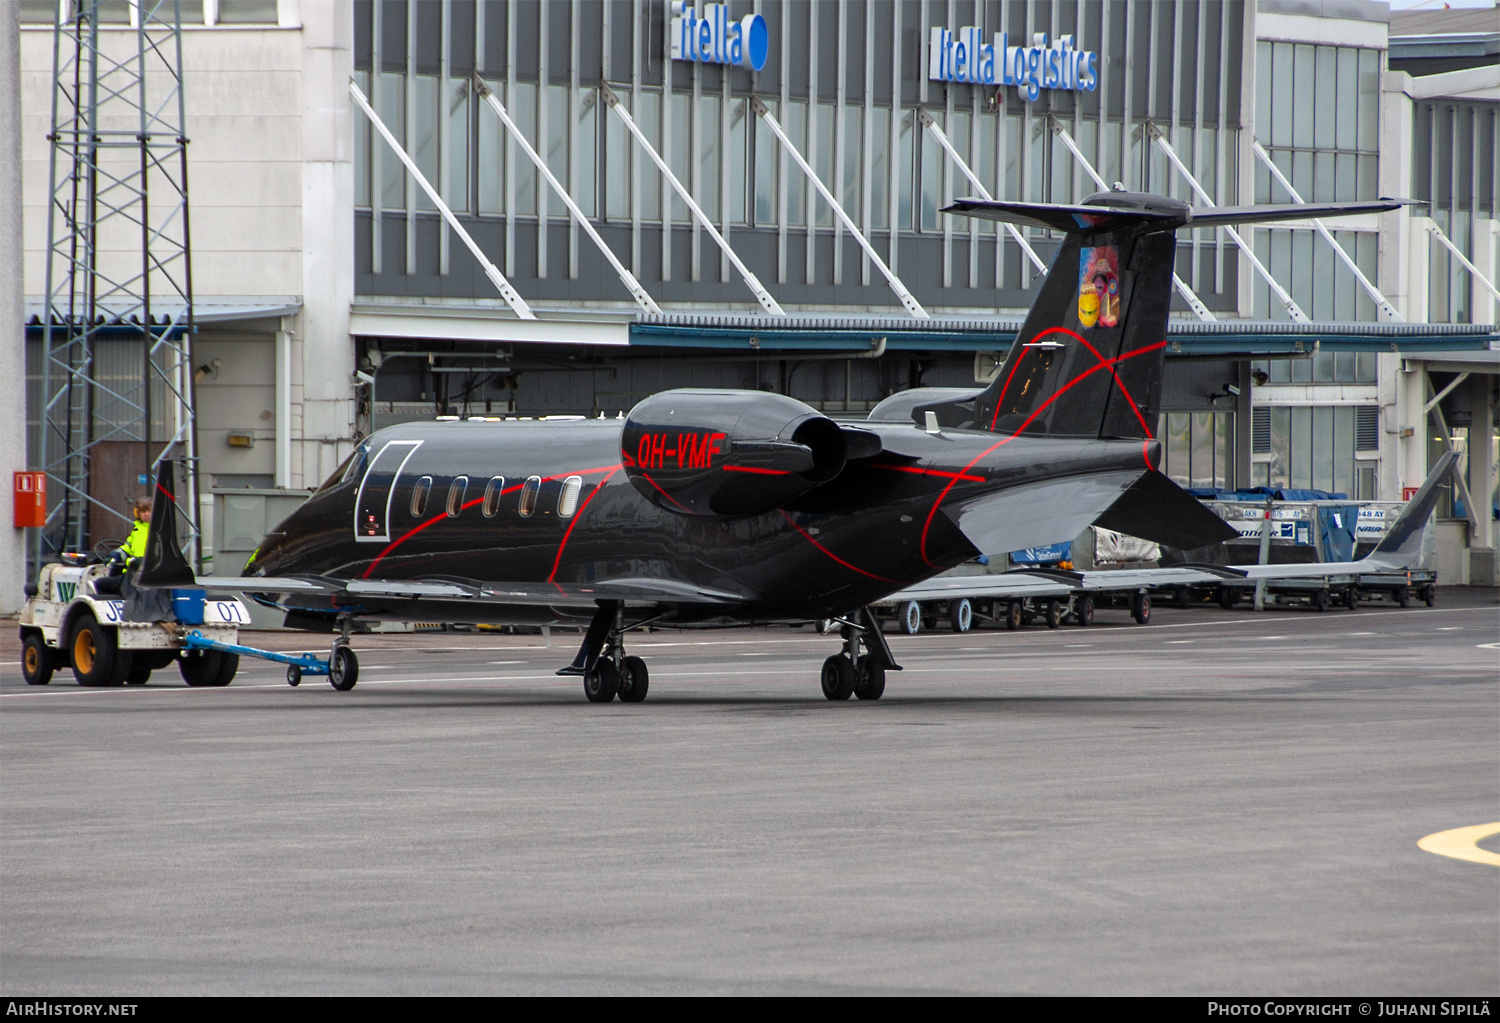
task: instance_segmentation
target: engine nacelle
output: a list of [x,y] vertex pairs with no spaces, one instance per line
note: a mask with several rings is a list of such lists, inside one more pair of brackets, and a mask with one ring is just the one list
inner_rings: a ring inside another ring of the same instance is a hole
[[755,515],[774,510],[837,475],[846,463],[847,443],[838,425],[805,403],[780,395],[758,391],[678,389],[658,393],[634,406],[626,420],[621,440],[623,465],[637,490],[660,507],[679,514],[706,517]]

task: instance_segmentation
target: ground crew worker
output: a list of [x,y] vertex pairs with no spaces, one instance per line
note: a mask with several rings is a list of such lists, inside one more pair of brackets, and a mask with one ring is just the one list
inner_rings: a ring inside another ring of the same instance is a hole
[[135,500],[133,512],[135,520],[132,530],[120,548],[128,559],[143,557],[146,551],[152,504],[151,499],[142,497]]

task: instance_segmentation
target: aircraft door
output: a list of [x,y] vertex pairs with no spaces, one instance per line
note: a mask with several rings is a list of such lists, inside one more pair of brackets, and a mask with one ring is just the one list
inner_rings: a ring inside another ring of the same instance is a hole
[[390,506],[396,482],[405,466],[422,442],[418,440],[398,440],[387,443],[372,460],[362,482],[356,498],[353,527],[355,540],[359,542],[389,542]]

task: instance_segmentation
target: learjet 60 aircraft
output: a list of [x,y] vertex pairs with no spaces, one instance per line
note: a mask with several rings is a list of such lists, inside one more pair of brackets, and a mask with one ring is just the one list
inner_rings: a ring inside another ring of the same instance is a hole
[[[833,619],[842,622],[843,649],[823,663],[820,683],[829,700],[878,699],[895,664],[869,604],[982,554],[1068,541],[1092,523],[1188,549],[1233,537],[1233,530],[1157,471],[1161,446],[1155,438],[1177,229],[1394,210],[1398,200],[1338,204],[1199,208],[1167,197],[1119,191],[1092,195],[1076,206],[960,199],[944,212],[1054,229],[1065,236],[999,376],[987,388],[907,390],[884,400],[859,423],[837,422],[792,397],[755,391],[685,389],[661,392],[638,403],[623,419],[409,423],[375,432],[300,508],[267,535],[240,577],[197,580],[214,590],[240,590],[285,611],[288,626],[348,634],[350,619],[588,625],[578,657],[558,673],[580,675],[589,701],[641,701],[649,687],[646,665],[623,649],[626,632],[648,624],[691,627]],[[149,548],[141,584],[180,584],[186,566],[170,541]]]

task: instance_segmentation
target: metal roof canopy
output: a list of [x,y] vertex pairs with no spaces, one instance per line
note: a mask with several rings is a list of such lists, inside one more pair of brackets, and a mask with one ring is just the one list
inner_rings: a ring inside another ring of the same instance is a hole
[[[871,348],[883,338],[888,350],[925,351],[990,351],[1011,346],[1024,321],[1018,317],[915,320],[907,317],[791,316],[770,321],[762,316],[664,314],[639,317],[629,327],[631,346],[739,350],[835,350]],[[1500,350],[1500,328],[1486,324],[1342,323],[1296,323],[1284,321],[1205,321],[1182,319],[1168,323],[1169,356],[1237,357],[1250,359],[1305,356],[1319,350],[1420,353]]]

